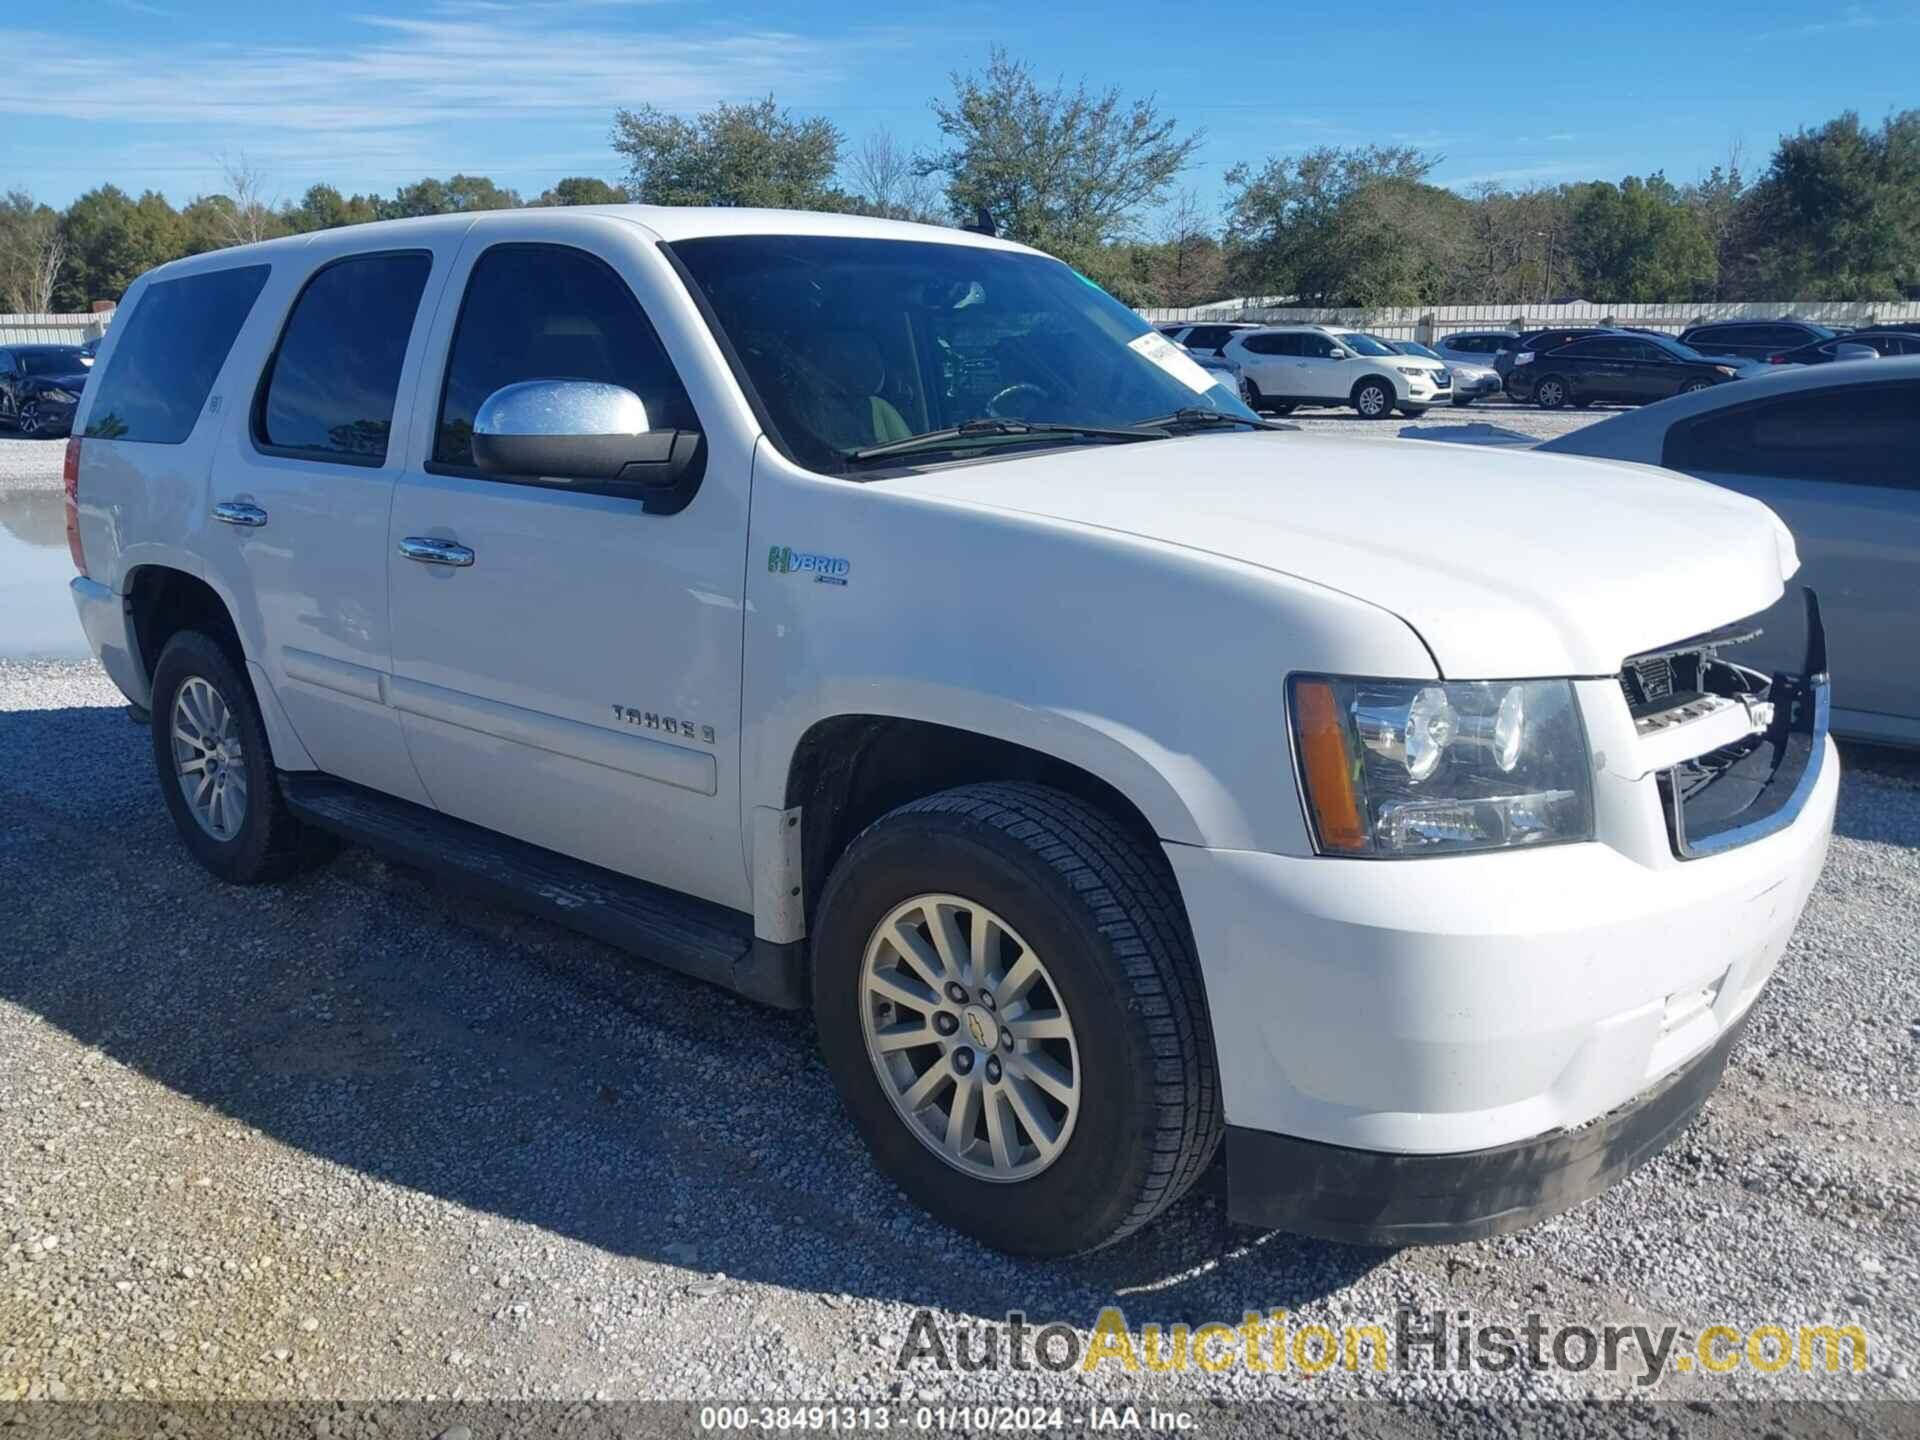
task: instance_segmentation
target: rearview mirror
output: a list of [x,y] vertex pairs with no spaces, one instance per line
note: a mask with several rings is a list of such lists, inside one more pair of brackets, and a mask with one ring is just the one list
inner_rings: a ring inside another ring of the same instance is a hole
[[675,513],[690,501],[704,472],[705,446],[701,431],[652,428],[644,403],[631,391],[617,385],[582,380],[544,379],[513,383],[489,395],[476,411],[472,440],[475,466],[486,474],[534,479],[580,491],[641,499],[648,513]]

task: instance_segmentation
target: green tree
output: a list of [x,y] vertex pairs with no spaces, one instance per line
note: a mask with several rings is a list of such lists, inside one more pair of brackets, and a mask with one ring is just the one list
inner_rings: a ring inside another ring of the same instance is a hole
[[334,186],[322,183],[310,186],[299,202],[283,211],[283,220],[291,232],[302,233],[373,221],[380,218],[381,201],[377,197],[359,194],[347,198]]
[[1355,259],[1341,232],[1343,210],[1368,186],[1386,182],[1417,186],[1439,161],[1412,148],[1370,146],[1347,149],[1320,147],[1294,157],[1274,157],[1257,170],[1244,163],[1231,167],[1224,176],[1229,188],[1227,236],[1238,252],[1242,283],[1253,293],[1292,295],[1309,305],[1335,305],[1346,292],[1347,269]]
[[626,189],[593,177],[568,177],[562,179],[542,194],[534,203],[543,206],[605,205],[626,203],[629,198]]
[[1714,292],[1717,270],[1714,246],[1700,217],[1662,173],[1657,172],[1644,178],[1629,176],[1616,185],[1600,180],[1571,188],[1569,254],[1584,296],[1594,301],[1649,302],[1710,298]]
[[1091,275],[1105,263],[1102,250],[1134,236],[1143,212],[1161,203],[1201,142],[1202,132],[1181,134],[1174,117],[1162,115],[1153,97],[1124,100],[1118,90],[1090,91],[1084,80],[1070,91],[1062,80],[1043,88],[1029,66],[995,46],[984,75],[952,75],[952,98],[931,103],[948,148],[919,159],[920,172],[945,176],[947,204],[955,217],[967,221],[984,208],[1002,235],[1061,256]]
[[65,213],[63,221],[70,257],[55,291],[55,304],[60,310],[84,310],[95,299],[117,299],[143,271],[186,253],[186,232],[177,213],[158,192],[146,191],[137,202],[113,185],[103,185],[78,197]]
[[630,165],[626,189],[635,200],[647,204],[741,206],[842,211],[847,198],[831,183],[840,163],[842,136],[837,127],[824,118],[798,118],[769,98],[743,106],[723,103],[689,121],[649,106],[617,111],[611,143]]
[[1908,110],[1886,120],[1878,129],[1868,128],[1850,111],[1818,128],[1783,138],[1751,199],[1757,283],[1780,298],[1898,298],[1908,286],[1920,285],[1920,110]]
[[517,192],[497,185],[488,177],[456,174],[446,180],[428,177],[412,184],[399,187],[392,198],[379,206],[379,219],[390,219],[515,208],[523,203]]

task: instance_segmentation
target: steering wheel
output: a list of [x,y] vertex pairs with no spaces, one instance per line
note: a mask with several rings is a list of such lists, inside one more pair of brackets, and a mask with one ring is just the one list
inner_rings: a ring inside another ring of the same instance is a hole
[[1027,419],[1031,416],[1005,414],[1000,410],[1001,403],[1024,392],[1041,401],[1047,400],[1049,393],[1042,386],[1029,382],[1020,382],[1005,387],[994,394],[987,403],[986,414],[994,418],[1011,419]]

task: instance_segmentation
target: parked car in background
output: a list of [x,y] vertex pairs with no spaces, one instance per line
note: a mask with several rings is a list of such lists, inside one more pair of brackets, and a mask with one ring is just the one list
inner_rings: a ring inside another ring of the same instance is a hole
[[1463,363],[1491,366],[1496,356],[1504,349],[1509,349],[1520,333],[1508,330],[1455,332],[1439,338],[1433,345],[1434,352],[1450,364]]
[[1641,404],[1707,388],[1754,373],[1763,373],[1767,367],[1754,362],[1706,357],[1677,342],[1641,334],[1612,333],[1586,336],[1551,350],[1523,350],[1516,353],[1506,381],[1507,392],[1513,399],[1551,409],[1570,404],[1580,408],[1595,402]]
[[1837,333],[1833,328],[1811,322],[1783,319],[1775,321],[1721,321],[1690,327],[1679,334],[1679,341],[1704,354],[1739,356],[1743,358],[1765,360],[1786,350],[1833,339]]
[[1384,419],[1395,410],[1413,417],[1424,413],[1432,404],[1451,399],[1451,375],[1443,361],[1399,354],[1387,342],[1365,333],[1325,325],[1263,327],[1238,333],[1227,344],[1223,356],[1239,366],[1243,377],[1242,396],[1253,409],[1285,414],[1300,404],[1351,406],[1365,419]]
[[1452,404],[1457,407],[1470,406],[1474,400],[1499,395],[1503,388],[1500,376],[1490,364],[1447,361],[1433,349],[1417,341],[1407,340],[1392,340],[1387,343],[1399,353],[1439,361],[1446,366],[1452,377]]
[[[1813,370],[1773,370],[1752,381],[1603,421],[1541,445],[1541,451],[1663,466],[1764,501],[1792,530],[1801,563],[1800,581],[1819,595],[1833,684],[1832,728],[1838,733],[1881,743],[1920,744],[1920,484],[1920,356]],[[1793,663],[1792,643],[1762,637],[1755,650],[1775,665]]]
[[1190,352],[1190,357],[1196,365],[1230,387],[1236,393],[1243,393],[1242,377],[1239,366],[1222,356],[1202,351]]
[[70,433],[74,412],[87,379],[89,363],[78,346],[52,345],[0,346],[0,421],[12,425],[21,435],[58,437]]
[[1841,360],[1855,360],[1865,358],[1857,352],[1863,348],[1883,357],[1920,356],[1920,333],[1876,328],[1851,332],[1770,355],[1766,359],[1771,365],[1819,365]]
[[1591,336],[1623,333],[1611,327],[1595,326],[1568,326],[1533,330],[1521,333],[1514,337],[1507,346],[1496,354],[1494,364],[1504,383],[1510,375],[1516,356],[1522,353],[1536,354],[1543,351],[1555,349],[1577,339]]
[[1227,343],[1236,333],[1261,328],[1258,324],[1250,322],[1203,322],[1159,326],[1160,332],[1196,355],[1205,354],[1220,355]]

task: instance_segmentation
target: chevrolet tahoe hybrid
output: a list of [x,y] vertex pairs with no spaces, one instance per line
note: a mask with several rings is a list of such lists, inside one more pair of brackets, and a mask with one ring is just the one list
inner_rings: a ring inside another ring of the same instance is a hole
[[[877,1164],[926,1210],[993,1247],[1052,1256],[1112,1243],[1173,1204],[1223,1149],[1233,1218],[1367,1244],[1459,1240],[1511,1229],[1598,1191],[1682,1129],[1711,1090],[1821,868],[1839,784],[1816,602],[1794,585],[1794,541],[1762,504],[1645,466],[1277,433],[1216,376],[1064,263],[989,236],[839,215],[626,207],[482,213],[357,226],[185,258],[140,278],[106,339],[65,460],[75,599],[95,652],[150,728],[160,794],[187,849],[236,885],[290,875],[344,835],[756,1000],[812,1011],[828,1071]],[[1803,660],[1774,671],[1742,663],[1752,634],[1797,626]]]

